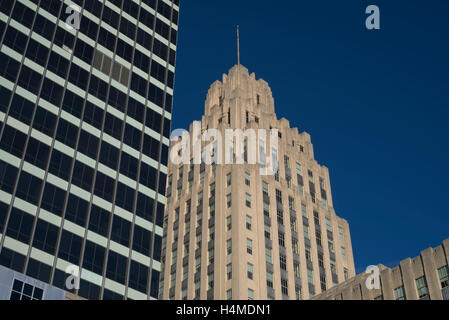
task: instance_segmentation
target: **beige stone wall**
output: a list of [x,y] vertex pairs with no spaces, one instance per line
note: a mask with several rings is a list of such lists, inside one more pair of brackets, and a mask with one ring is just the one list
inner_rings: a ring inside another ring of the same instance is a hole
[[[169,160],[168,175],[172,182],[168,184],[163,243],[163,271],[161,279],[161,298],[183,299],[183,289],[187,288],[187,299],[195,299],[195,282],[199,279],[201,284],[200,299],[212,298],[225,300],[227,290],[232,290],[232,299],[248,299],[248,289],[254,290],[254,299],[268,299],[267,281],[266,246],[271,244],[265,237],[265,223],[270,223],[272,253],[273,285],[274,299],[296,299],[295,284],[301,287],[301,299],[308,299],[311,288],[318,295],[321,291],[316,230],[321,229],[323,261],[326,289],[333,285],[330,263],[329,237],[333,237],[336,282],[345,281],[345,268],[349,278],[355,274],[349,226],[347,221],[337,216],[334,210],[328,169],[315,161],[310,135],[304,132],[299,133],[297,128],[290,128],[289,120],[277,118],[274,112],[274,100],[268,84],[263,80],[256,80],[254,73],[250,75],[244,66],[235,66],[219,81],[214,82],[208,92],[201,124],[202,131],[212,128],[218,128],[224,137],[224,130],[228,128],[253,129],[264,129],[277,128],[282,135],[279,141],[279,182],[272,176],[259,175],[259,164],[217,165],[214,173],[211,165],[204,166],[204,182],[200,181],[201,165],[194,165],[192,174],[189,165],[183,165],[183,177],[178,176],[180,165],[173,165]],[[309,226],[310,249],[313,272],[313,285],[309,287],[304,234],[304,220]],[[282,192],[283,226],[277,222],[276,188]],[[264,216],[263,181],[269,184],[269,218]],[[215,215],[211,216],[209,207],[210,187],[215,182]],[[186,236],[186,203],[191,200],[190,221],[190,231]],[[198,195],[203,192],[202,218],[199,225],[197,211]],[[314,175],[310,179],[315,184],[316,198],[312,201],[308,170]],[[289,185],[284,164],[284,155],[288,156],[291,176]],[[323,181],[328,205],[323,206],[320,186],[320,177]],[[300,192],[296,163],[301,164],[301,174],[304,187]],[[287,272],[280,269],[280,255],[283,251],[286,257]],[[213,267],[214,287],[209,292],[208,283],[208,273]],[[281,277],[288,280],[288,296],[282,294]],[[300,278],[294,277],[293,260],[299,260]],[[201,257],[201,271],[196,275],[195,264],[196,254]],[[298,238],[298,256],[293,254],[292,237]],[[278,244],[278,231],[284,232],[285,243],[284,248]],[[214,264],[208,264],[208,250],[214,248]],[[248,263],[253,264],[253,279],[248,279],[247,270]],[[227,264],[232,264],[232,279],[228,281],[226,270]],[[296,233],[292,232],[290,216],[296,217]],[[253,246],[252,254],[247,254],[247,239],[251,239]],[[209,225],[213,225],[215,230],[214,240],[209,239]],[[232,253],[228,255],[226,245],[228,239],[232,239]],[[246,207],[245,194],[251,195],[251,208]],[[188,269],[187,279],[183,280],[183,268],[186,262]],[[232,194],[232,206],[227,208],[227,194]],[[294,199],[294,211],[289,210],[289,196]],[[306,220],[302,215],[301,204],[307,205]],[[251,216],[251,231],[246,228],[246,217]],[[227,231],[227,216],[232,218],[232,229]],[[201,248],[197,248],[197,233],[202,235]],[[245,185],[245,173],[250,174],[250,186]],[[319,226],[315,226],[314,212],[318,213]],[[227,186],[227,174],[232,176],[231,186]],[[176,277],[175,285],[172,287],[172,270]],[[188,243],[189,253],[185,254],[185,243]],[[342,246],[346,252],[346,260],[342,255]],[[331,222],[327,232],[326,218]],[[174,213],[179,207],[179,219]],[[193,182],[190,191],[189,176]],[[173,262],[173,252],[178,258]],[[173,240],[177,229],[177,241]]]
[[399,265],[393,268],[388,268],[379,264],[381,288],[380,290],[368,290],[366,286],[366,280],[369,275],[365,273],[360,274],[314,298],[316,300],[332,300],[336,299],[353,300],[372,300],[380,297],[384,300],[396,300],[394,290],[402,286],[404,287],[405,297],[408,300],[416,300],[420,299],[416,283],[416,279],[424,276],[426,280],[428,289],[428,296],[421,297],[424,299],[442,300],[444,296],[449,300],[449,282],[443,283],[439,276],[438,269],[449,266],[449,239],[445,239],[440,246],[422,251],[420,255],[412,259],[408,258],[401,261]]

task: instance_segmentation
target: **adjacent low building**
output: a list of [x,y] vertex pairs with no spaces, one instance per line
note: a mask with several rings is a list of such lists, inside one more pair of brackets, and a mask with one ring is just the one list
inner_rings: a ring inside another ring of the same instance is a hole
[[367,273],[362,273],[338,285],[315,297],[314,300],[449,300],[449,239],[445,239],[441,245],[435,248],[429,248],[421,252],[419,256],[402,260],[399,265],[393,268],[389,268],[382,265],[378,265],[380,272],[380,289],[375,289],[369,290],[366,284],[367,278],[373,274]]

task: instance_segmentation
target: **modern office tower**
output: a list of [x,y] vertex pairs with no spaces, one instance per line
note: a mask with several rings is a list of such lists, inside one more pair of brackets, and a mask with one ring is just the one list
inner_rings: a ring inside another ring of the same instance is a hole
[[[218,129],[225,138],[225,129],[278,129],[278,148],[276,156],[279,161],[279,171],[273,175],[260,175],[260,164],[225,164],[211,165],[190,163],[177,165],[169,161],[168,176],[167,201],[164,219],[164,233],[162,245],[163,273],[160,284],[160,298],[167,299],[308,299],[355,275],[351,241],[348,223],[336,215],[333,206],[328,168],[318,164],[314,157],[310,136],[290,127],[289,121],[283,118],[278,120],[274,111],[274,102],[270,88],[264,80],[256,80],[254,73],[250,75],[247,69],[239,64],[233,67],[220,81],[214,82],[208,92],[205,104],[205,113],[200,123],[199,135],[212,128]],[[198,136],[193,123],[189,129],[192,142]],[[247,141],[244,158],[248,160],[250,156]],[[172,140],[171,151],[178,144]],[[209,146],[211,140],[202,143]]]
[[[13,0],[0,2],[0,258],[0,264],[14,271],[88,299],[155,299],[158,295],[163,213],[164,209],[168,151],[173,89],[179,1],[159,0],[73,0]],[[79,289],[68,290],[65,283],[68,278],[67,267],[79,266],[81,279]],[[77,15],[80,19],[79,30],[75,24]],[[80,12],[69,9],[71,5],[78,7]]]
[[393,268],[389,268],[382,265],[378,265],[379,271],[379,282],[380,288],[375,288],[369,289],[366,284],[367,280],[369,284],[373,284],[372,279],[375,274],[371,272],[364,272],[338,285],[315,297],[314,300],[449,300],[449,239],[445,239],[440,246],[422,251],[420,255],[412,259],[408,258],[401,261],[399,265]]

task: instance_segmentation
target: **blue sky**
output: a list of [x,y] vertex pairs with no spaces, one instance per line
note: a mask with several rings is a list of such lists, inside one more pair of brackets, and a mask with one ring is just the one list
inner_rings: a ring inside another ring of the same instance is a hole
[[[209,86],[236,63],[235,27],[240,24],[241,63],[258,77],[266,80],[272,89],[278,118],[285,117],[295,126],[311,135],[317,161],[329,168],[335,211],[349,221],[351,231],[356,270],[360,272],[368,265],[382,263],[392,267],[405,257],[414,257],[427,247],[439,245],[449,234],[448,188],[449,138],[449,2],[441,0],[389,1],[318,0],[278,1],[259,0],[195,1],[181,1],[179,35],[172,128],[186,128],[194,120],[199,120],[204,111],[204,102]],[[365,8],[371,4],[379,6],[381,30],[366,30],[365,25]]]

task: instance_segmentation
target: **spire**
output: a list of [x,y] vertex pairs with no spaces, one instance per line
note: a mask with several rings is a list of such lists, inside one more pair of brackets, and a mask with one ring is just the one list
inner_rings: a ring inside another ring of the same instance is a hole
[[237,51],[238,65],[240,65],[240,54],[239,39],[239,25],[237,25]]

